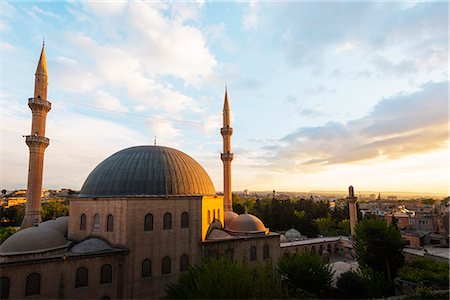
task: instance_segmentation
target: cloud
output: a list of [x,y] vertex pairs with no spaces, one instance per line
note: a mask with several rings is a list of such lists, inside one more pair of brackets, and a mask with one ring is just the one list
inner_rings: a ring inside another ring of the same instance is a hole
[[265,150],[276,151],[267,162],[273,166],[281,162],[286,169],[296,169],[302,166],[309,165],[315,166],[348,163],[377,158],[396,159],[414,154],[427,152],[444,147],[448,139],[447,115],[448,107],[447,99],[448,95],[448,82],[430,83],[423,86],[421,90],[410,94],[399,94],[382,100],[375,106],[370,114],[360,119],[352,120],[346,123],[330,122],[324,126],[310,127],[302,127],[281,139],[279,144]]
[[102,91],[97,91],[96,96],[95,105],[99,108],[116,112],[126,112],[128,111],[127,107],[124,106],[119,99],[113,96],[106,92]]
[[242,19],[244,29],[249,30],[257,29],[256,28],[258,24],[258,7],[257,2],[253,1],[249,2],[247,8],[246,7],[243,17],[243,21]]

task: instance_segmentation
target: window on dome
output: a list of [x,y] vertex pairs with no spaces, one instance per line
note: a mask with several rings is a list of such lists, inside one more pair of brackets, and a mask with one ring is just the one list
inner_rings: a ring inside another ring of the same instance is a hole
[[85,231],[86,229],[86,214],[83,213],[80,218],[80,230]]
[[32,273],[26,278],[25,296],[38,295],[40,294],[41,276],[37,273]]
[[144,231],[153,231],[153,215],[149,213],[149,214],[146,215],[144,219]]
[[10,281],[11,280],[7,277],[3,276],[1,277],[0,286],[0,293],[1,291],[0,299],[9,299]]
[[257,259],[257,251],[256,246],[251,246],[250,251],[250,260],[253,261]]
[[181,228],[189,228],[189,214],[187,212],[183,212],[181,216]]
[[106,230],[107,232],[111,232],[113,231],[114,219],[114,218],[110,213],[107,217],[107,225]]
[[183,254],[180,259],[180,272],[183,272],[188,270],[189,268],[189,258],[187,254]]
[[163,229],[166,230],[171,230],[172,228],[172,217],[170,213],[166,213],[163,218]]
[[171,272],[171,261],[170,257],[166,256],[165,256],[162,261],[162,270],[161,274],[163,275],[166,274],[170,274]]
[[263,259],[268,259],[269,257],[269,247],[266,243],[263,247]]
[[85,267],[81,267],[77,269],[76,273],[75,288],[86,287],[88,286],[88,269]]
[[101,284],[105,284],[112,283],[112,268],[111,264],[106,264],[101,267],[100,285]]
[[147,259],[143,261],[142,265],[141,276],[142,278],[146,278],[151,277],[151,260],[149,259]]

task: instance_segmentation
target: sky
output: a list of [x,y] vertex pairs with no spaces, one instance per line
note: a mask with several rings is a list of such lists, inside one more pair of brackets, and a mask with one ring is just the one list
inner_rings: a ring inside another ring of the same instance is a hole
[[22,135],[30,134],[31,112],[27,105],[28,98],[33,96],[34,76],[44,37],[49,76],[48,97],[53,109],[48,113],[46,134],[51,144],[46,150],[43,188],[80,188],[88,175],[103,159],[124,148],[155,143],[179,149],[194,158],[206,169],[218,191],[223,190],[221,161],[222,139],[220,132],[225,85],[227,86],[232,118],[233,190],[270,190],[285,191],[344,190],[351,184],[357,190],[449,193],[449,144],[448,93],[449,71],[448,2],[225,2],[87,1],[51,2],[1,1],[0,18],[1,46],[0,175],[1,189],[26,188],[29,152]]

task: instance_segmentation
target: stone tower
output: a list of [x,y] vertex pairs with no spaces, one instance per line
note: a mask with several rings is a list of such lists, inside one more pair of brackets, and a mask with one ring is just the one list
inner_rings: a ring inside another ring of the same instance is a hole
[[49,143],[49,139],[45,137],[46,117],[51,108],[51,104],[47,99],[47,93],[48,77],[44,44],[43,44],[40,57],[35,75],[35,80],[34,97],[28,99],[28,105],[32,111],[32,118],[31,135],[26,135],[26,144],[28,145],[30,153],[29,160],[28,180],[27,191],[27,198],[25,216],[21,225],[21,230],[33,226],[37,223],[41,222],[41,218],[40,214],[44,155],[45,150]]
[[224,190],[224,211],[232,211],[232,190],[231,167],[231,163],[233,159],[233,153],[231,153],[231,137],[233,130],[230,126],[230,111],[228,99],[227,94],[227,89],[225,89],[225,95],[223,113],[223,126],[221,129],[221,134],[223,137],[223,152],[221,155],[221,159],[223,162],[223,168]]
[[348,201],[349,207],[350,226],[351,232],[351,236],[353,236],[355,232],[355,228],[357,221],[357,216],[356,203],[357,197],[354,196],[354,190],[353,186],[349,186],[349,193],[346,199]]

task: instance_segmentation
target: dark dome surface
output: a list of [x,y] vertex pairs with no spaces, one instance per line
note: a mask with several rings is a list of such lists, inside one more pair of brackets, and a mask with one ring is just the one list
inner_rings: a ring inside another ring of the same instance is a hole
[[135,196],[198,195],[215,195],[216,193],[212,182],[205,170],[192,158],[183,152],[171,148],[158,146],[138,146],[122,150],[112,155],[99,164],[88,176],[81,189],[79,197],[96,197]]

